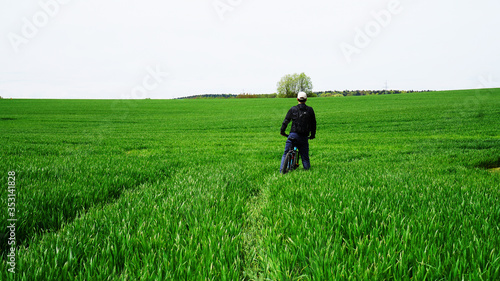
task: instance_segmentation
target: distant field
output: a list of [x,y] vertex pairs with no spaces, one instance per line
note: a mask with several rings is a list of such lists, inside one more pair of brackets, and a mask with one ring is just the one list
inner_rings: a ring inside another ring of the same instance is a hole
[[[315,98],[307,102],[315,108],[318,124],[317,139],[311,141],[311,171],[298,170],[282,176],[278,171],[285,140],[278,133],[287,110],[296,103],[293,99],[141,100],[133,101],[81,100],[0,100],[0,169],[2,182],[0,204],[0,230],[3,259],[0,263],[0,280],[352,280],[500,280],[500,173],[494,171],[500,164],[500,89],[477,90],[357,97]],[[12,232],[8,225],[9,171],[15,171],[15,236],[17,244],[15,274],[10,273],[8,238]]]

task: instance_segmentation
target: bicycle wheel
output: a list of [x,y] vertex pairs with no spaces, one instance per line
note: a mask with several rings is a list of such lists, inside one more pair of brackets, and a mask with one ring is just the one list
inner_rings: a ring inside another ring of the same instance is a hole
[[292,151],[288,151],[290,152],[287,152],[282,170],[282,173],[285,174],[291,170],[293,166],[291,165],[293,164],[292,162],[293,158]]

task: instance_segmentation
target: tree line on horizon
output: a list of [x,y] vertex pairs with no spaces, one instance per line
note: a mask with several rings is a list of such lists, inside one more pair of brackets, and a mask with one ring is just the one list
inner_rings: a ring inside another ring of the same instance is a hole
[[[398,94],[413,93],[430,92],[430,90],[417,91],[413,90],[345,90],[341,91],[335,90],[329,91],[319,91],[308,93],[308,97],[334,97],[357,96],[377,95]],[[195,95],[177,98],[178,99],[214,99],[219,98],[219,99],[242,98],[295,98],[295,96],[285,97],[287,96],[281,96],[277,93],[267,94],[260,94],[242,93],[240,94],[205,94]]]
[[304,73],[295,73],[283,76],[277,84],[277,92],[270,94],[252,94],[248,93],[236,94],[208,94],[196,95],[180,98],[181,99],[212,98],[295,98],[299,92],[305,92],[308,97],[329,97],[352,96],[378,95],[393,94],[397,94],[419,92],[427,92],[430,90],[424,91],[417,91],[409,90],[411,91],[397,90],[354,90],[332,91],[324,91],[314,92],[312,91],[313,87],[311,78]]

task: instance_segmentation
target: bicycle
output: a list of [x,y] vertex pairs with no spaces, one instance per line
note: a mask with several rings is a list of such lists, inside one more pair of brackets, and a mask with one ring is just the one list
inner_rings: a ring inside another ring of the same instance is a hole
[[292,146],[287,152],[285,157],[285,161],[283,166],[282,173],[285,174],[290,171],[294,170],[299,167],[300,154],[296,145],[296,140],[295,138],[291,138]]

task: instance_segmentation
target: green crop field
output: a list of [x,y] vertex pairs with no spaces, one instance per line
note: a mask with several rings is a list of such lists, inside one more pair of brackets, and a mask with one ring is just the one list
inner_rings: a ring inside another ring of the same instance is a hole
[[312,98],[307,103],[315,109],[318,123],[317,139],[310,141],[311,171],[299,169],[283,176],[278,171],[285,140],[278,132],[287,110],[297,102],[291,99],[121,100],[0,100],[1,160],[0,228],[2,257],[0,264],[0,280],[490,280],[500,280],[500,173],[494,170],[500,166],[500,88],[360,97]]

